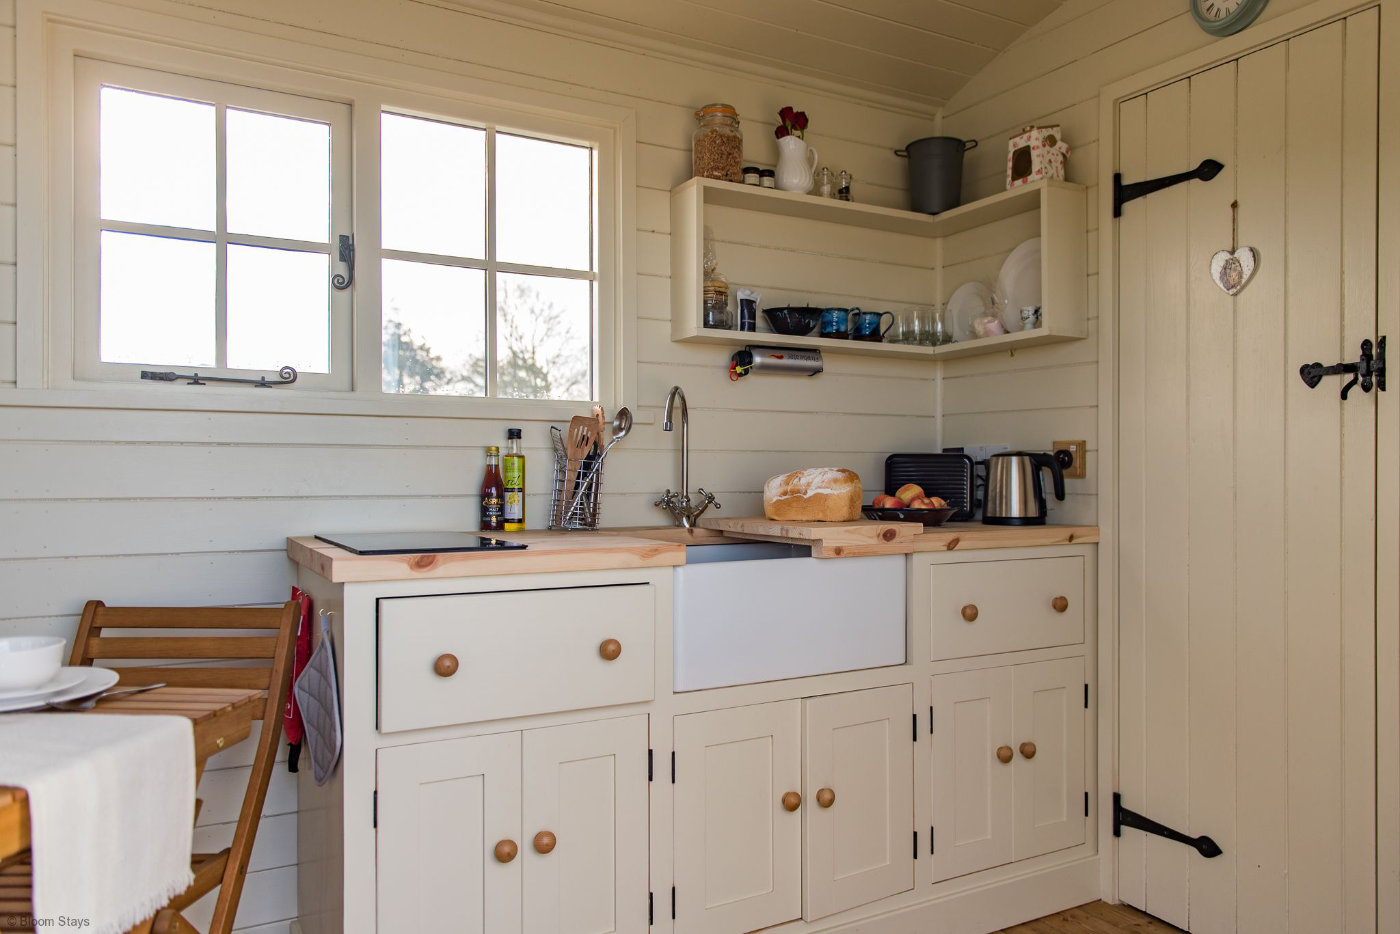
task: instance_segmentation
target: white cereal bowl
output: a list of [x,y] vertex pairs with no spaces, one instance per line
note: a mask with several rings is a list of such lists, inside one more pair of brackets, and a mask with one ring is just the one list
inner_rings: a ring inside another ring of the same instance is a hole
[[0,637],[0,691],[24,690],[40,686],[53,679],[58,673],[61,666],[65,640],[59,637],[39,636]]

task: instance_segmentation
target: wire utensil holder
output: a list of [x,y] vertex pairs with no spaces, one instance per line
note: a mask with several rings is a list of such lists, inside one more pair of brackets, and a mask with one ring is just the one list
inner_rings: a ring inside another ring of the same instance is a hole
[[556,450],[554,454],[554,470],[549,528],[569,530],[596,530],[599,523],[602,464],[599,455],[578,459],[569,459],[564,451]]

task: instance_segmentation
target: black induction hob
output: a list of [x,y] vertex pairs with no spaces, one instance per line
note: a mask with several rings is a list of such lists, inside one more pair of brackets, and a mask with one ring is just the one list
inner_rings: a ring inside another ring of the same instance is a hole
[[382,555],[495,551],[526,549],[527,545],[475,534],[451,531],[397,531],[393,532],[371,532],[316,534],[317,539],[359,555]]

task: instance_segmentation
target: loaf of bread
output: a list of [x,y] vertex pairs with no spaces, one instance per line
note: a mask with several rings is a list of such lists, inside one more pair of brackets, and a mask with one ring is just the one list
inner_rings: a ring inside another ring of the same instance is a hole
[[764,486],[763,499],[765,516],[771,520],[792,521],[849,521],[859,518],[863,494],[859,475],[849,469],[824,467],[803,469],[769,478]]

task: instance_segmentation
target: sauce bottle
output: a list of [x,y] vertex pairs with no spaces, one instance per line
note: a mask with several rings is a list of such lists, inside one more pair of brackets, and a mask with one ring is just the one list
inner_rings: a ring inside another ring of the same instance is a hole
[[502,467],[504,490],[504,507],[503,514],[505,531],[519,531],[525,529],[524,500],[525,480],[525,459],[521,449],[522,430],[518,428],[508,428],[506,452],[502,462]]
[[485,531],[501,531],[503,527],[504,486],[501,474],[499,448],[494,445],[486,448],[486,467],[480,495],[480,530]]

